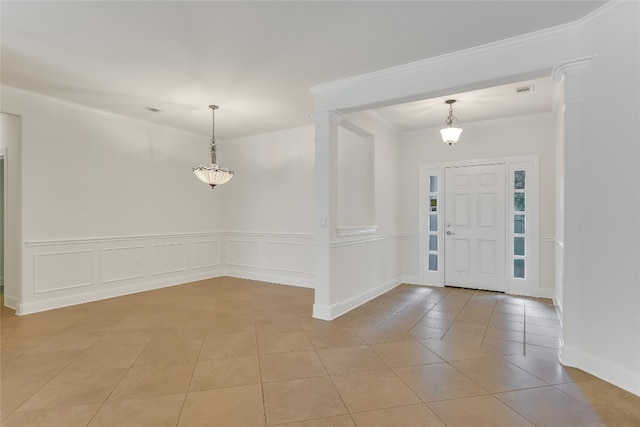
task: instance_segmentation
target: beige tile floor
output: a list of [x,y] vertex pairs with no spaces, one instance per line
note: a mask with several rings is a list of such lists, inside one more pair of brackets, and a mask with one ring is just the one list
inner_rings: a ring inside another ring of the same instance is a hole
[[640,426],[640,398],[575,369],[561,367],[556,358],[560,324],[550,301],[468,290],[403,285],[330,323],[312,319],[313,290],[228,278],[221,278],[20,317],[8,309],[2,309],[1,426],[132,426],[384,426]]

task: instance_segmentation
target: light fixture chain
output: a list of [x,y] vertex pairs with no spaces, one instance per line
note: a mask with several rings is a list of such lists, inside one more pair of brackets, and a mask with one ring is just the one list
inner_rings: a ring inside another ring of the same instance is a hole
[[215,109],[219,108],[211,105],[210,107],[212,110],[212,127],[211,148],[211,163],[213,164],[217,164],[216,151],[215,127]]

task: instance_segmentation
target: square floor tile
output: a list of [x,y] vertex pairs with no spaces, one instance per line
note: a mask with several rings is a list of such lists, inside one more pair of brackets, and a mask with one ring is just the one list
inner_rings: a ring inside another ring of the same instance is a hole
[[524,356],[514,355],[512,356],[504,356],[504,359],[532,374],[550,384],[557,384],[589,380],[596,378],[581,370],[563,366],[558,359],[554,360],[530,356]]
[[437,402],[433,402],[428,405],[439,418],[449,427],[469,427],[473,426],[482,427],[531,427],[535,426],[520,415],[491,395],[480,396],[449,400]]
[[92,404],[54,408],[30,411],[16,412],[2,421],[2,427],[47,427],[62,426],[66,427],[77,426],[86,426],[87,424],[98,410],[102,404]]
[[353,347],[343,347],[319,350],[317,352],[328,372],[333,375],[366,371],[387,369],[387,365],[367,346],[357,346]]
[[396,367],[418,365],[443,362],[443,360],[434,353],[416,341],[405,341],[399,342],[377,344],[371,345],[370,348],[390,367]]
[[446,363],[435,364],[398,368],[394,369],[395,373],[425,402],[475,396],[487,394],[489,392],[484,389],[454,368]]
[[333,380],[348,409],[352,413],[420,403],[419,399],[400,379],[396,374],[389,370],[365,372],[334,376]]
[[464,360],[450,362],[453,366],[482,387],[492,393],[544,386],[547,385],[545,382],[510,363],[500,358],[494,357],[488,358]]
[[194,371],[190,386],[190,391],[194,391],[253,384],[258,384],[261,382],[259,361],[257,356],[249,356],[227,359],[214,359],[198,361]]
[[130,368],[142,352],[146,344],[135,344],[137,345],[113,346],[101,346],[97,347],[93,346],[86,350],[67,367],[64,371],[81,370],[88,370],[107,369]]
[[256,335],[232,335],[218,336],[209,334],[206,337],[202,346],[199,357],[200,360],[213,359],[223,359],[235,357],[250,356],[258,356]]
[[264,384],[264,402],[268,425],[323,418],[346,414],[347,411],[333,383],[329,377],[321,377],[277,382]]
[[315,349],[320,349],[364,345],[365,343],[353,329],[349,328],[343,328],[341,329],[320,329],[309,331],[307,333]]
[[323,376],[328,375],[323,365],[315,351],[304,351],[302,352],[291,352],[260,355],[260,361],[262,380],[264,382],[269,382]]
[[104,402],[125,374],[126,369],[114,369],[112,370],[99,370],[94,372],[84,371],[76,371],[59,374],[18,408],[18,411],[36,410],[67,406],[73,406]]
[[257,427],[265,425],[263,402],[263,397],[260,384],[192,392],[188,393],[177,425],[181,427],[204,426],[210,426],[215,419],[215,425],[226,426],[253,426]]
[[549,386],[539,388],[529,389],[497,394],[494,396],[537,426],[560,426],[567,427],[600,426],[605,425],[594,410],[584,403],[553,387]]
[[88,427],[137,426],[143,426],[172,427],[176,426],[186,395],[186,394],[178,394],[114,401],[107,401],[91,421]]
[[118,400],[161,395],[183,393],[187,392],[195,367],[195,362],[161,366],[146,366],[136,367],[129,369],[125,376],[110,396],[109,400]]
[[598,379],[564,384],[554,386],[557,388],[588,405],[596,411],[604,423],[608,426],[636,426],[640,425],[640,397],[634,395],[613,385]]
[[288,333],[282,333],[267,335],[260,335],[258,338],[258,347],[261,354],[277,353],[293,351],[298,351],[313,350],[314,348],[305,332],[290,332]]
[[156,366],[160,367],[170,365],[193,362],[198,361],[198,355],[202,346],[202,340],[190,340],[186,341],[162,342],[153,342],[148,343],[133,365],[136,367],[145,366]]
[[399,426],[434,427],[446,427],[434,413],[423,404],[405,406],[351,414],[358,427],[382,427]]
[[420,343],[443,359],[447,361],[470,359],[488,357],[494,355],[488,351],[483,349],[480,345],[467,343],[462,341],[450,340],[427,339],[418,341]]

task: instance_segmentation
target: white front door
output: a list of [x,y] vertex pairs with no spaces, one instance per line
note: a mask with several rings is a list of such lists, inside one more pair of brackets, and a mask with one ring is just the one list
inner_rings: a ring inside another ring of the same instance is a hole
[[505,218],[505,164],[500,164],[445,168],[445,216],[444,220],[445,244],[445,285],[486,290],[505,291],[505,247],[506,241]]

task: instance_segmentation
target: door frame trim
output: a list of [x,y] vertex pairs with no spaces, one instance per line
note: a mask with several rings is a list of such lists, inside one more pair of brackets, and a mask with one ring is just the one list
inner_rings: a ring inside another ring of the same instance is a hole
[[[533,155],[516,156],[429,163],[419,165],[419,183],[418,188],[419,210],[418,214],[419,224],[418,240],[419,248],[419,272],[420,282],[425,285],[444,287],[444,245],[439,245],[438,259],[440,260],[437,271],[429,271],[427,261],[429,254],[428,238],[429,214],[429,176],[439,176],[440,189],[438,203],[440,207],[438,218],[438,242],[443,243],[444,237],[444,168],[498,164],[505,164],[507,178],[505,213],[507,217],[505,239],[505,253],[506,281],[505,292],[509,294],[535,296],[539,287],[539,251],[540,245],[539,216],[539,155]],[[514,279],[513,274],[513,225],[510,219],[513,194],[512,176],[515,168],[523,168],[527,170],[527,205],[534,207],[527,209],[526,248],[527,270],[525,279]]]

